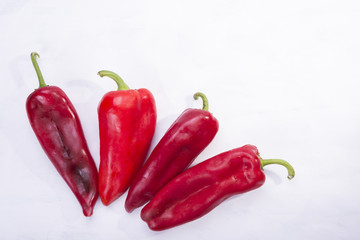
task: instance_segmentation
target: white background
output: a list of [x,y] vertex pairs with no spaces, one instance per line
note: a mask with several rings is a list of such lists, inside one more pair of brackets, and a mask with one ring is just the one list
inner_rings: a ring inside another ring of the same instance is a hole
[[[0,70],[1,74],[0,103],[0,230],[2,239],[206,239],[359,239],[360,203],[359,176],[360,156],[360,71],[360,5],[359,1],[334,0],[270,1],[249,0],[217,1],[212,0],[162,1],[72,1],[1,0],[0,5]],[[59,86],[66,92],[78,111],[91,152],[98,167],[99,163],[99,148],[97,106],[104,93],[117,88],[111,79],[97,77],[97,72],[104,69],[117,72],[131,88],[148,88],[155,96],[158,113],[158,122],[152,148],[179,114],[186,108],[202,106],[191,98],[195,91],[206,92],[210,105],[210,110],[220,121],[220,129],[214,140],[195,161],[200,162],[221,152],[250,143],[257,146],[263,158],[282,158],[290,162],[296,170],[295,179],[288,181],[283,166],[266,166],[267,181],[260,189],[229,199],[203,218],[163,232],[152,232],[140,218],[140,208],[129,215],[124,209],[125,195],[106,208],[98,199],[92,218],[84,218],[79,204],[42,150],[28,122],[25,109],[26,98],[38,86],[37,77],[30,60],[32,50],[40,54],[39,64],[47,84]]]

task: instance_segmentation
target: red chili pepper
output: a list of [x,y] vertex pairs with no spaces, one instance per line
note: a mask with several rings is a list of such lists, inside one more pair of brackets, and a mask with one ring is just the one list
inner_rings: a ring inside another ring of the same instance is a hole
[[262,170],[263,166],[270,164],[279,164],[285,166],[288,171],[288,178],[292,179],[295,174],[294,170],[290,164],[283,160],[277,159],[270,159],[264,160],[260,158],[257,148],[251,145],[245,145],[245,146],[222,153],[196,165],[180,174],[163,187],[145,207],[141,210],[141,217],[148,225],[150,229],[158,231],[170,228],[196,219],[208,213],[226,199],[233,195],[243,193],[257,188],[263,185],[265,180],[265,176]]
[[30,56],[39,79],[39,88],[29,95],[26,102],[26,108],[28,117],[31,125],[43,149],[59,173],[68,185],[78,200],[82,207],[85,216],[91,216],[98,196],[98,178],[96,166],[88,148],[77,112],[69,99],[61,89],[55,86],[47,86],[44,81],[38,65],[35,58],[40,56],[34,52]]
[[181,114],[167,131],[154,149],[149,158],[141,169],[130,187],[125,204],[125,208],[129,212],[133,211],[134,209],[143,205],[151,199],[159,189],[190,165],[194,160],[213,139],[218,130],[218,122],[208,110],[208,102],[206,96],[201,93],[197,93],[193,96],[196,100],[200,96],[203,100],[203,109],[187,109]]
[[101,199],[104,205],[108,205],[123,194],[126,191],[145,159],[155,130],[156,120],[156,110],[155,101],[150,91],[143,88],[136,90],[131,90],[117,74],[109,71],[99,71],[100,77],[107,76],[115,80],[118,86],[118,91],[111,91],[104,95],[98,107],[99,126],[100,134],[100,157],[99,180],[99,191]]

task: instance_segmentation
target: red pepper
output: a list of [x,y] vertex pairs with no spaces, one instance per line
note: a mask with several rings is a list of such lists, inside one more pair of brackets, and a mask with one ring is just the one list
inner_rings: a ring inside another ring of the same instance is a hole
[[82,207],[85,216],[91,216],[98,196],[98,178],[96,166],[88,148],[77,112],[69,99],[61,89],[55,86],[47,86],[44,81],[38,65],[35,58],[40,56],[34,52],[30,55],[39,79],[39,88],[29,95],[26,102],[26,108],[28,117],[31,125],[43,149],[59,173],[68,185],[78,200]]
[[98,107],[99,126],[100,136],[100,157],[99,180],[99,189],[100,197],[104,205],[108,205],[123,194],[126,191],[145,159],[155,130],[156,120],[156,112],[155,101],[150,91],[143,88],[136,90],[131,90],[117,74],[109,71],[99,71],[100,77],[107,76],[115,80],[118,86],[118,90],[109,92],[102,98]]
[[163,187],[145,207],[141,210],[141,217],[148,225],[150,229],[158,231],[170,228],[196,219],[208,213],[226,199],[234,195],[253,190],[263,185],[265,180],[265,176],[262,170],[263,166],[276,163],[285,166],[288,170],[288,178],[292,179],[295,173],[290,164],[283,160],[277,159],[270,159],[264,160],[260,158],[257,148],[251,145],[245,145],[245,146],[222,153],[196,165],[180,174]]
[[154,149],[149,158],[141,169],[130,187],[125,204],[125,208],[129,212],[133,211],[134,209],[143,205],[151,199],[159,189],[190,165],[193,161],[213,139],[218,130],[218,122],[208,110],[208,102],[206,96],[201,93],[197,93],[193,96],[196,100],[199,96],[203,99],[203,110],[199,109],[186,109],[175,121],[162,138]]

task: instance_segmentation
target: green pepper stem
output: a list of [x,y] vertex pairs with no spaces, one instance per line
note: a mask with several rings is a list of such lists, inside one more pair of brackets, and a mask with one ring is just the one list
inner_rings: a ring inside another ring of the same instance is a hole
[[193,95],[193,96],[196,101],[199,97],[201,98],[203,102],[203,106],[202,110],[208,111],[209,107],[209,105],[207,97],[205,96],[206,95],[200,92],[198,92]]
[[34,52],[32,52],[31,55],[31,60],[32,62],[38,77],[39,83],[39,88],[47,86],[44,81],[43,77],[38,64],[36,60],[37,56],[38,58],[40,57],[38,53]]
[[261,168],[262,168],[267,165],[272,164],[278,164],[284,166],[288,171],[288,179],[291,180],[295,175],[295,171],[293,167],[286,161],[281,159],[260,159],[261,164]]
[[98,74],[100,77],[104,77],[105,76],[109,77],[115,81],[118,87],[117,91],[118,90],[128,90],[130,89],[120,76],[119,76],[115,73],[110,71],[104,70],[100,71],[99,70]]

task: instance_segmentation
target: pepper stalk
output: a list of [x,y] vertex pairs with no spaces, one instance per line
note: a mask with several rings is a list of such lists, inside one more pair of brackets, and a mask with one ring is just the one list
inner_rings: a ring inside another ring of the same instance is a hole
[[34,52],[32,52],[31,55],[31,60],[32,62],[38,77],[39,83],[39,88],[47,86],[45,82],[41,72],[38,64],[36,60],[36,58],[39,58],[40,57],[38,53]]
[[128,90],[130,89],[126,83],[123,80],[120,76],[113,72],[105,70],[101,70],[103,71],[99,71],[98,74],[101,78],[102,77],[106,76],[114,80],[116,83],[118,87],[117,91],[118,90]]
[[287,169],[288,173],[288,179],[291,180],[295,175],[295,171],[293,167],[287,161],[280,159],[263,159],[259,157],[261,164],[261,168],[262,170],[264,166],[271,164],[278,164],[283,166]]
[[201,98],[203,102],[203,106],[202,110],[208,111],[209,109],[209,105],[208,100],[204,93],[198,92],[193,95],[193,96],[196,101],[199,97]]

